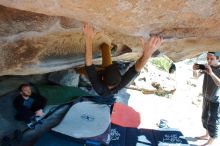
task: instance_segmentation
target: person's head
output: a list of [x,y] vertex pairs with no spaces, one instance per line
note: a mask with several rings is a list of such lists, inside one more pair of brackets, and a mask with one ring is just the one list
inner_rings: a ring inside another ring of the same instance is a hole
[[19,89],[20,93],[23,97],[27,97],[31,96],[32,93],[31,88],[29,84],[21,84],[18,89]]
[[208,52],[207,55],[207,59],[208,65],[215,66],[217,66],[219,63],[220,58],[219,60],[220,57],[220,52]]
[[110,89],[111,89],[117,86],[121,81],[121,75],[119,70],[116,64],[112,64],[108,66],[104,69],[104,70],[102,78],[104,82],[108,87]]

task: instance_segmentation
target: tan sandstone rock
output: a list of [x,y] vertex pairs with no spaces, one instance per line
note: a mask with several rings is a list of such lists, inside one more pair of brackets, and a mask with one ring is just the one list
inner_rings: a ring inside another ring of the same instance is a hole
[[84,41],[82,33],[83,22],[86,21],[92,24],[99,32],[96,36],[94,43],[94,53],[95,58],[100,58],[99,47],[104,41],[110,45],[113,43],[119,46],[125,45],[132,49],[131,53],[126,54],[113,58],[116,60],[135,60],[142,51],[140,47],[138,37],[143,37],[148,38],[150,34],[158,34],[163,35],[166,39],[160,50],[162,54],[165,54],[175,61],[179,61],[196,55],[203,51],[215,51],[219,50],[220,42],[220,1],[216,0],[145,0],[47,0],[1,0],[0,5],[0,75],[6,75],[15,74],[20,75],[44,73],[75,67],[84,64],[83,58],[84,56]]

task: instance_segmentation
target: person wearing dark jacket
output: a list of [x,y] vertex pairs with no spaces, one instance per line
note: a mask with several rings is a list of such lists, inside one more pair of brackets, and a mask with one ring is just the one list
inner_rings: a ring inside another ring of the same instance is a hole
[[46,98],[43,97],[39,95],[32,93],[32,92],[31,88],[29,84],[21,84],[19,88],[20,95],[15,98],[13,103],[15,108],[17,111],[15,118],[20,121],[25,121],[26,123],[30,123],[33,118],[38,117],[42,117],[44,114],[43,109],[45,106],[47,101]]
[[[121,75],[119,70],[115,64],[111,64],[105,67],[101,74],[97,71],[95,65],[94,65],[92,60],[93,40],[95,34],[94,30],[95,29],[88,24],[85,24],[83,29],[86,46],[85,53],[85,68],[89,79],[93,87],[97,93],[99,95],[103,97],[110,97],[126,86],[131,80],[139,74],[141,70],[147,62],[148,60],[161,44],[163,41],[163,37],[153,36],[146,42],[142,37],[141,40],[141,45],[143,49],[143,53],[133,66],[132,66],[122,75]],[[103,58],[108,60],[107,57]]]
[[[208,52],[207,55],[207,60],[208,64],[204,65],[195,64],[193,65],[194,77],[198,77],[202,74],[204,74],[203,85],[203,92],[202,90],[203,96],[202,117],[202,122],[203,126],[206,130],[206,134],[195,138],[205,140],[207,140],[207,142],[201,146],[211,145],[215,143],[213,143],[218,137],[218,136],[220,125],[220,52]],[[199,74],[195,71],[200,70]]]

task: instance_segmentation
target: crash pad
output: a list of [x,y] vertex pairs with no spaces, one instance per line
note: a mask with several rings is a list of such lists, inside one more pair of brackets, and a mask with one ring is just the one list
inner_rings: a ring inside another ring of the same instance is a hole
[[55,105],[65,103],[71,101],[76,98],[82,96],[91,96],[90,94],[86,92],[79,88],[75,87],[64,86],[54,85],[37,85],[38,90],[40,94],[41,95],[46,98],[47,98],[47,104],[50,105]]
[[52,130],[72,137],[77,138],[81,138],[92,137],[97,136],[104,133],[108,128],[110,124],[110,108],[108,105],[104,104],[97,104],[93,102],[89,101],[85,101],[74,104],[67,113],[62,121],[55,127]]
[[115,103],[112,111],[111,120],[112,123],[118,125],[125,127],[130,127],[137,128],[140,124],[140,114],[133,109],[133,108],[123,104],[119,103]]

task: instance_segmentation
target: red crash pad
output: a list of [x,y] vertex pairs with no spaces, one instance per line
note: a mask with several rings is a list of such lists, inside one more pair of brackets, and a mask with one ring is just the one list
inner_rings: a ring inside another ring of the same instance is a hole
[[128,127],[137,128],[140,124],[140,114],[133,109],[133,108],[120,103],[115,103],[113,109],[111,117],[111,123],[124,127]]

